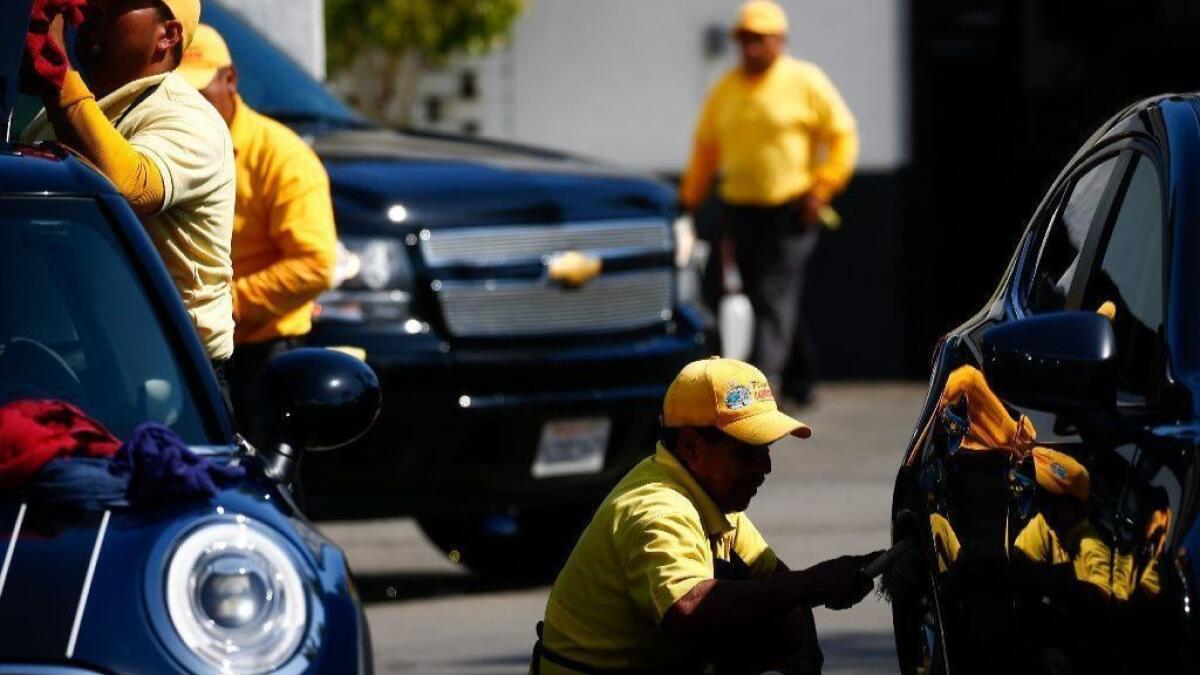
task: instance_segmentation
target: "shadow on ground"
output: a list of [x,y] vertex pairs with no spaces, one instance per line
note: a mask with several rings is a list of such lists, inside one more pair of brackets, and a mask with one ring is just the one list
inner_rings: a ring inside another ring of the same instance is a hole
[[823,635],[820,639],[822,650],[825,656],[825,666],[822,672],[826,675],[837,673],[897,673],[898,667],[894,637],[890,632],[839,632]]

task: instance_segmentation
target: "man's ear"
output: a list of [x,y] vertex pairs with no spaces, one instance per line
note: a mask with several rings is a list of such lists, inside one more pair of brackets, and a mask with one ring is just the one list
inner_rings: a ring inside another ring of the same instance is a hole
[[677,459],[687,467],[690,468],[696,457],[697,449],[697,434],[691,427],[682,427],[679,431],[675,444],[674,453]]
[[231,64],[228,69],[228,73],[226,77],[227,86],[231,94],[237,93],[239,76],[236,66]]
[[182,54],[184,34],[182,22],[176,19],[172,19],[163,23],[162,30],[159,37],[158,44],[158,48],[165,54],[170,54],[177,51]]

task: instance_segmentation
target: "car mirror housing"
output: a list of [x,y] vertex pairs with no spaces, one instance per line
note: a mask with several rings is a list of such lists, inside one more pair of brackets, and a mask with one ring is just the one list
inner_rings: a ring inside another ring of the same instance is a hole
[[1036,409],[1056,411],[1107,409],[1115,406],[1117,385],[1116,341],[1110,319],[1092,312],[1073,311],[1038,315],[998,325],[984,331],[982,335],[983,370],[988,383],[999,396],[1012,404]]
[[332,450],[348,445],[365,435],[374,423],[381,409],[382,397],[379,381],[373,370],[362,361],[348,354],[326,349],[306,348],[291,351],[273,358],[266,367],[261,380],[261,402],[268,441],[268,472],[286,483],[294,475],[299,453]]

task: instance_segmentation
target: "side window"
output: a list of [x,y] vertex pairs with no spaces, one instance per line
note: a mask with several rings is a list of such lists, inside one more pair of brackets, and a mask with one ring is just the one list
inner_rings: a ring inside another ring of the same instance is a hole
[[1105,191],[1112,177],[1118,159],[1115,155],[1096,165],[1078,178],[1070,189],[1069,196],[1060,206],[1054,215],[1035,267],[1027,298],[1027,308],[1030,313],[1038,314],[1064,310],[1069,290],[1076,275],[1085,241]]
[[1110,301],[1114,307],[1113,324],[1117,339],[1120,385],[1124,394],[1139,398],[1148,396],[1155,381],[1155,370],[1161,366],[1157,346],[1163,322],[1164,289],[1163,264],[1163,209],[1160,177],[1153,161],[1148,156],[1136,155],[1128,185],[1116,204],[1116,216],[1098,257],[1098,263],[1090,275],[1084,290],[1082,310],[1096,309]]

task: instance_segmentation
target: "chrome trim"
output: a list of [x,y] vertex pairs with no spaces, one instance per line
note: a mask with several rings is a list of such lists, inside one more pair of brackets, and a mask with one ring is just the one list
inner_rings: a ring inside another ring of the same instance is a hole
[[668,252],[672,249],[671,223],[665,218],[634,219],[490,227],[453,228],[421,231],[420,248],[426,264],[432,267],[456,265],[486,266],[538,261],[547,256],[571,250],[612,256]]
[[642,385],[611,389],[580,390],[535,394],[492,394],[476,396],[466,395],[470,405],[464,407],[473,410],[480,409],[488,410],[541,405],[552,405],[609,402],[635,400],[640,399],[661,400],[667,389],[666,385]]
[[23,502],[20,506],[16,517],[13,531],[0,571],[0,597],[2,597],[3,592],[21,529],[27,508],[27,504]]
[[657,325],[670,319],[673,296],[673,269],[663,269],[602,275],[581,288],[565,289],[542,280],[524,281],[442,281],[435,289],[447,326],[454,335],[464,337],[533,336],[629,330]]
[[103,515],[91,556],[81,593],[66,651],[66,658],[71,659],[73,656],[82,619],[90,592],[96,566],[111,515],[111,511],[106,510]]

